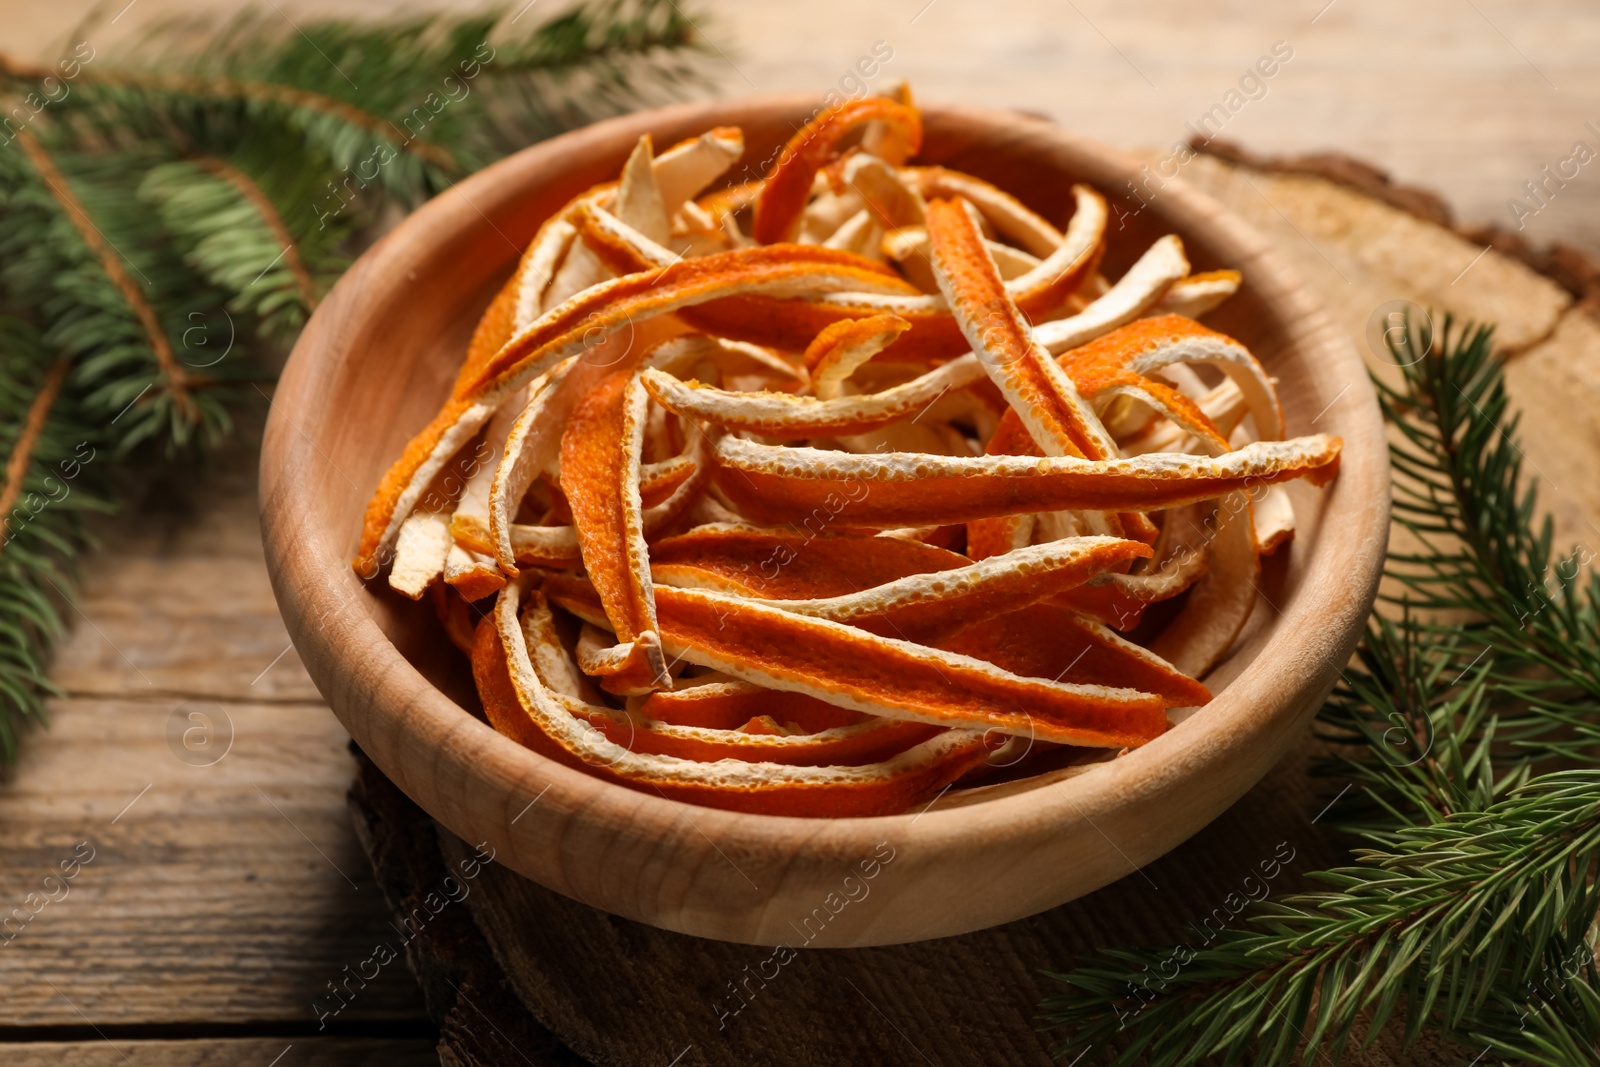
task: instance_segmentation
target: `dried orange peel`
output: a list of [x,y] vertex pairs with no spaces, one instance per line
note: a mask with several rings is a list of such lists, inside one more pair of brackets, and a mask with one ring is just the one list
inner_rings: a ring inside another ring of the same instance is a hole
[[599,673],[608,675],[619,691],[648,690],[666,682],[666,668],[657,636],[653,594],[644,529],[640,471],[648,396],[634,373],[614,373],[600,382],[578,402],[564,428],[560,455],[562,478],[585,568],[600,593],[609,621],[625,648]]
[[[1132,458],[1094,461],[1070,457],[992,456],[966,457],[903,453],[854,454],[838,451],[763,445],[730,436],[719,442],[713,454],[718,487],[752,520],[767,523],[801,522],[820,509],[850,528],[886,528],[966,522],[976,518],[1046,510],[1160,510],[1217,498],[1225,493],[1302,477],[1320,486],[1336,475],[1341,441],[1326,434],[1284,442],[1262,440],[1217,458],[1171,453],[1148,454]],[[863,490],[858,501],[848,498],[853,486]]]
[[728,760],[709,762],[662,754],[638,752],[605,736],[571,708],[572,698],[549,688],[537,673],[517,610],[517,599],[510,586],[497,600],[494,613],[477,626],[471,655],[475,680],[488,720],[502,733],[551,758],[622,784],[677,800],[742,811],[803,816],[863,816],[897,812],[939,790],[981,762],[987,755],[983,733],[949,729],[877,763],[810,766]]
[[[1115,748],[1143,744],[1167,728],[1161,697],[1133,690],[1099,685],[1075,685],[1013,675],[988,663],[896,638],[887,638],[837,622],[790,612],[776,605],[709,590],[660,587],[656,590],[663,645],[674,656],[768,688],[815,696],[830,703],[884,717],[1020,735],[1063,743]],[[584,579],[552,575],[543,586],[551,600],[595,625],[605,622],[598,597]]]
[[921,148],[922,130],[920,116],[914,108],[878,96],[849,102],[818,116],[797,132],[783,148],[766,180],[756,207],[752,238],[763,245],[791,239],[798,224],[800,214],[811,192],[813,179],[819,170],[836,157],[841,139],[850,131],[872,121],[880,124],[896,164],[915,154]]
[[815,116],[781,148],[764,178],[714,189],[746,150],[742,131],[723,126],[660,151],[644,136],[616,177],[575,197],[543,224],[479,323],[437,416],[406,445],[369,503],[354,566],[414,600],[428,594],[452,641],[468,649],[485,714],[496,730],[548,757],[636,790],[734,811],[819,817],[899,813],[966,779],[996,773],[989,758],[1003,745],[1010,774],[1028,774],[1031,750],[1136,748],[1170,729],[1169,709],[1202,706],[1212,694],[1199,679],[1231,651],[1253,611],[1261,556],[1293,538],[1295,514],[1282,483],[1334,478],[1342,442],[1325,434],[1288,439],[1273,379],[1243,344],[1193,321],[1236,293],[1244,279],[1231,269],[1194,274],[1177,236],[1159,237],[1116,279],[1100,273],[1112,236],[1106,199],[1085,184],[1060,190],[1060,218],[1045,217],[987,180],[942,167],[913,165],[923,128],[908,93],[850,101]]

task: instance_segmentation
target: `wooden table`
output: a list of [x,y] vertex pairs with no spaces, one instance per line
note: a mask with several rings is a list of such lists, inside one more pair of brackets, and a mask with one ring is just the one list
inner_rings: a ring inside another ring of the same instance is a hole
[[[380,970],[337,1015],[325,1015],[329,983],[342,983],[387,933],[388,918],[344,807],[353,768],[343,733],[306,677],[279,621],[262,565],[255,515],[253,425],[203,475],[147,486],[135,511],[101,527],[106,549],[85,563],[81,613],[57,658],[51,728],[28,737],[17,766],[0,776],[0,915],[38,893],[57,896],[24,925],[0,929],[0,1059],[9,1064],[436,1064],[433,1033],[412,978],[399,962]],[[949,0],[889,4],[813,0],[803,5],[717,3],[720,40],[738,42],[723,82],[742,91],[829,87],[877,39],[893,41],[897,56],[887,67],[931,95],[1031,106],[1113,142],[1158,144],[1222,93],[1274,39],[1293,39],[1298,54],[1264,99],[1249,104],[1225,135],[1282,151],[1340,143],[1445,191],[1468,218],[1500,214],[1522,180],[1564,153],[1600,100],[1600,70],[1591,63],[1600,21],[1570,0],[1526,10],[1497,2],[1397,6],[1338,0],[1313,24],[1319,2],[1280,18],[1163,2],[1145,9]],[[1552,283],[1437,230],[1410,232],[1408,218],[1305,177],[1243,172],[1204,158],[1184,170],[1277,240],[1356,335],[1378,301],[1401,295],[1489,310],[1520,350],[1511,379],[1518,400],[1561,415],[1529,423],[1527,451],[1556,490],[1546,496],[1568,540],[1596,537],[1600,328]],[[1584,172],[1529,227],[1600,249],[1600,170]],[[1316,799],[1304,782],[1302,753],[1242,802],[1234,826],[1252,826],[1292,801],[1292,824],[1310,831]],[[1201,869],[1228,881],[1228,834],[1207,832],[1162,862],[1167,873]],[[65,890],[45,877],[92,850]],[[1140,940],[1138,915],[1124,911],[1117,938]],[[58,29],[78,14],[69,8],[51,14]]]
[[[437,1064],[415,983],[403,964],[386,969],[321,1029],[312,1000],[368,956],[388,920],[344,806],[353,767],[343,730],[322,703],[289,644],[268,585],[257,533],[254,466],[259,429],[248,427],[206,473],[191,481],[152,485],[134,514],[102,526],[107,550],[86,562],[78,622],[57,656],[54,677],[67,695],[52,702],[50,729],[32,734],[0,788],[0,900],[7,911],[36,891],[58,897],[0,945],[0,1040],[29,1043],[0,1051],[6,1064],[191,1064],[269,1064],[293,1045],[277,1064]],[[44,879],[79,848],[93,854],[63,891]]]

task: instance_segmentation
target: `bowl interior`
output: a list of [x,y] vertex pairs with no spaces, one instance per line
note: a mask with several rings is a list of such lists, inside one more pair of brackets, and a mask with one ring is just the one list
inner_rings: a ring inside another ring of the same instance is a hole
[[[522,203],[480,220],[480,232],[462,236],[472,247],[468,263],[446,248],[435,264],[451,282],[425,267],[408,272],[407,282],[430,278],[417,292],[397,291],[388,305],[394,332],[381,340],[390,360],[349,360],[335,384],[336,393],[360,397],[384,415],[378,440],[363,440],[331,454],[361,491],[329,500],[330,535],[346,539],[346,554],[352,554],[367,486],[373,486],[410,436],[434,415],[456,372],[474,326],[542,222],[576,194],[601,181],[613,180],[627,157],[627,149],[617,145],[608,152],[571,153],[571,165],[528,185]],[[1102,271],[1114,280],[1157,238],[1178,231],[1195,272],[1238,266],[1227,250],[1194,231],[1192,219],[1176,218],[1147,180],[1136,197],[1117,158],[1043,156],[1032,141],[1009,136],[1003,127],[992,127],[975,139],[970,122],[935,109],[925,113],[926,142],[915,162],[961,170],[996,184],[1057,225],[1063,226],[1073,207],[1071,184],[1087,181],[1111,201],[1113,221]],[[1258,286],[1247,280],[1239,293],[1207,317],[1207,324],[1244,342],[1278,380],[1291,434],[1303,432],[1320,407],[1320,393],[1302,380],[1307,368],[1295,359],[1292,340]],[[480,706],[464,659],[448,647],[430,605],[396,595],[380,581],[363,587],[375,619],[409,662],[456,703],[477,713]],[[747,153],[718,186],[758,177],[807,111],[799,111],[791,122],[763,113],[722,120],[744,128]],[[1209,676],[1215,690],[1223,687],[1248,663],[1266,621],[1259,610],[1232,653]],[[1304,544],[1317,538],[1325,508],[1324,495],[1292,482],[1299,540]],[[1292,552],[1268,561],[1262,585],[1265,598],[1292,597],[1298,571]],[[661,147],[701,131],[693,123],[661,128],[653,138]]]
[[[1111,852],[1090,841],[1079,851],[1001,867],[996,878],[1038,867],[1031,883],[921,922],[859,909],[840,943],[871,943],[954,932],[1030,913],[1105,883],[1191,834],[1259,779],[1314,709],[1353,645],[1375,589],[1387,522],[1387,469],[1375,404],[1359,358],[1304,287],[1249,227],[1179,181],[1149,183],[1133,159],[1019,114],[925,105],[925,144],[916,162],[949,166],[992,181],[1059,226],[1070,211],[1072,183],[1086,181],[1111,199],[1113,213],[1104,271],[1114,279],[1158,237],[1178,232],[1195,270],[1241,269],[1245,284],[1207,323],[1245,343],[1277,379],[1291,434],[1331,432],[1347,438],[1342,473],[1325,491],[1291,482],[1298,534],[1267,566],[1249,631],[1207,681],[1220,696],[1199,714],[1143,749],[1082,775],[1066,769],[1007,784],[953,792],[926,819],[802,820],[695,809],[693,833],[740,857],[741,879],[774,887],[754,893],[712,864],[660,893],[637,888],[638,870],[657,871],[663,837],[688,840],[677,805],[566,770],[485,730],[464,660],[445,639],[429,605],[358,580],[349,566],[366,502],[384,471],[445,397],[473,327],[542,221],[577,193],[616,176],[639,133],[650,132],[660,148],[719,124],[743,127],[748,150],[729,183],[756,176],[816,105],[807,97],[689,105],[613,120],[529,149],[467,180],[418,211],[354,265],[307,328],[281,381],[263,453],[263,523],[276,592],[306,665],[353,736],[402,788],[463,837],[505,845],[510,865],[553,888],[615,911],[688,932],[769,943],[767,919],[740,913],[742,893],[756,911],[773,894],[861,853],[890,828],[945,855],[958,841],[1037,856],[1075,818],[1093,819],[1101,837],[1126,818],[1130,838]],[[563,830],[508,819],[513,794],[543,782],[559,786],[545,806],[571,809]],[[572,826],[602,823],[629,843],[603,860],[573,859]],[[1146,825],[1183,787],[1183,811]],[[901,865],[909,893],[916,865]],[[748,875],[768,863],[770,878]]]

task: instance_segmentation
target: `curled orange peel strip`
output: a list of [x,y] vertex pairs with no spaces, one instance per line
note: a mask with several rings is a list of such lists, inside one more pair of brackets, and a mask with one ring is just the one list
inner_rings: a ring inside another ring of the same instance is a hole
[[[894,296],[917,296],[921,293],[886,265],[851,252],[818,246],[784,243],[731,250],[721,254],[753,271],[770,266],[807,263],[859,272],[850,276],[858,287],[853,292]],[[624,274],[659,269],[664,273],[685,260],[596,204],[586,201],[575,209],[574,222],[580,236],[610,268]]]
[[1157,312],[1173,314],[1195,319],[1213,309],[1237,292],[1242,282],[1242,275],[1236,270],[1218,270],[1192,275],[1183,286],[1176,286],[1162,297],[1156,308]]
[[466,355],[457,376],[457,385],[472,380],[484,364],[494,356],[515,331],[518,305],[528,261],[526,254],[519,262],[518,268],[498,292],[480,319],[469,342]]
[[791,240],[810,192],[815,174],[837,157],[839,141],[850,131],[869,122],[878,122],[884,138],[881,150],[901,157],[889,161],[895,164],[919,151],[923,132],[919,113],[914,109],[879,96],[846,102],[819,115],[794,134],[781,151],[765,181],[756,206],[751,236],[761,245]]
[[1141,621],[1144,611],[1151,605],[1174,597],[1187,590],[1204,575],[1208,567],[1209,545],[1183,546],[1179,553],[1162,557],[1160,562],[1137,574],[1113,574],[1060,595],[1058,602],[1086,617],[1121,631],[1130,630]]
[[444,512],[418,510],[409,516],[399,531],[389,581],[391,588],[414,600],[420,599],[441,576],[452,541],[450,531],[451,516]]
[[[540,526],[512,523],[505,528],[506,544],[515,565],[568,569],[582,566],[577,530],[570,524]],[[704,434],[695,434],[689,442],[687,455],[691,464],[688,476],[678,483],[666,498],[645,508],[642,518],[646,538],[653,537],[677,523],[698,497],[709,477],[709,464]],[[498,537],[480,520],[458,514],[451,522],[450,532],[460,545],[488,555],[501,551]]]
[[948,650],[992,662],[1014,673],[1030,676],[1058,678],[1071,682],[1123,685],[1158,695],[1172,708],[1207,704],[1211,696],[1209,689],[1155,654],[1066,609],[1052,604],[1036,604],[989,619],[940,642]]
[[726,760],[707,763],[662,754],[636,753],[604,736],[580,717],[538,678],[517,613],[517,593],[514,585],[501,592],[494,611],[475,631],[472,656],[474,676],[487,718],[499,732],[555,760],[617,782],[672,799],[739,811],[805,816],[863,816],[897,812],[934,793],[983,760],[988,753],[982,733],[949,729],[882,762],[855,766],[814,767]]
[[1171,386],[1127,371],[1106,375],[1083,392],[1093,399],[1119,396],[1137,400],[1199,441],[1210,455],[1219,455],[1232,447],[1203,410],[1188,397]]
[[966,524],[966,552],[976,561],[1003,554],[1025,546],[1030,543],[1036,523],[1036,516],[1032,513],[1017,514],[975,519]]
[[1205,673],[1218,663],[1234,643],[1253,611],[1259,586],[1260,561],[1254,534],[1249,490],[1227,494],[1218,501],[1215,532],[1210,540],[1206,571],[1192,587],[1184,610],[1151,644],[1151,650],[1194,677]]
[[1098,264],[1104,251],[1104,239],[1109,213],[1105,199],[1087,185],[1074,185],[1073,190],[1076,206],[1060,245],[1024,274],[1003,282],[1004,289],[1028,313],[1045,313],[1053,310],[1079,287]]
[[696,137],[680,141],[658,155],[654,160],[653,169],[663,203],[670,216],[728,170],[744,153],[743,131],[736,127],[715,127]]
[[[464,523],[453,530],[457,538],[493,556],[505,574],[516,576],[521,560],[512,542],[513,518],[533,481],[556,460],[560,447],[561,429],[582,391],[559,387],[574,369],[574,361],[568,359],[528,385],[526,404],[511,426],[493,475],[489,496],[487,536],[479,538],[477,525],[465,526],[471,516],[458,516]],[[579,372],[592,379],[599,371],[579,367]],[[567,558],[564,544],[560,555],[551,558]],[[572,544],[575,559],[576,542]]]
[[[921,195],[905,182],[898,170],[881,159],[871,155],[856,153],[843,162],[840,173],[843,184],[855,192],[864,205],[866,227],[893,228],[921,223],[924,206]],[[830,241],[843,236],[837,231]]]
[[1060,361],[1066,372],[1088,393],[1095,394],[1123,374],[1145,376],[1177,363],[1204,363],[1222,371],[1239,388],[1257,422],[1257,431],[1265,439],[1282,439],[1285,420],[1270,378],[1249,350],[1235,340],[1181,316],[1168,314],[1136,321],[1063,354]]
[[[669,654],[769,688],[806,693],[831,703],[876,715],[1096,747],[1123,747],[1145,743],[1166,729],[1161,698],[1133,690],[1100,686],[1071,686],[1013,675],[986,663],[826,620],[800,615],[758,601],[709,590],[657,586],[657,607],[663,643]],[[551,601],[598,625],[605,619],[598,598],[585,580],[552,574],[542,586]]]
[[933,645],[946,635],[1004,613],[1073,589],[1111,569],[1151,555],[1150,547],[1139,542],[1094,536],[1064,539],[1028,547],[960,567],[904,577],[856,592],[811,599],[779,599],[770,602],[784,610],[853,625],[876,634]]
[[[969,352],[911,381],[874,393],[825,399],[770,393],[738,393],[701,385],[689,385],[655,371],[646,371],[646,383],[657,401],[683,415],[704,419],[727,427],[787,439],[866,432],[918,414],[946,393],[985,381],[985,370],[977,355]],[[1041,324],[1032,331],[1034,340],[1052,353],[1072,349],[1129,322],[1154,305],[1164,293],[1183,287],[1187,263],[1175,238],[1157,241],[1115,286],[1075,316]],[[817,335],[866,319],[834,319],[823,313]],[[786,302],[817,312],[826,311],[814,302]],[[888,346],[889,357],[899,351],[904,338]]]
[[767,529],[747,526],[706,524],[674,537],[664,538],[651,546],[651,563],[658,582],[685,587],[705,587],[768,600],[834,597],[918,574],[962,567],[972,562],[963,555],[917,541],[852,533],[819,533]]
[[639,714],[668,724],[720,730],[738,730],[755,718],[764,717],[794,729],[797,733],[815,733],[861,723],[870,719],[861,713],[831,705],[804,694],[771,690],[746,682],[734,680],[684,683],[679,688],[651,693],[639,705]]
[[560,452],[563,490],[573,517],[585,570],[599,593],[614,632],[629,649],[596,673],[619,675],[626,686],[650,686],[666,679],[659,643],[641,639],[656,630],[652,582],[650,578],[639,475],[648,398],[636,374],[621,372],[608,375],[577,403],[564,428]]
[[[540,374],[575,356],[585,374],[601,372],[643,355],[643,332],[653,320],[693,305],[740,293],[795,297],[858,287],[864,272],[847,266],[817,266],[814,262],[780,255],[773,261],[754,263],[740,252],[723,253],[685,261],[673,267],[624,276],[596,285],[547,313],[528,328],[516,334],[481,368],[476,382],[462,395],[452,396],[432,422],[413,438],[382,480],[367,509],[354,566],[363,576],[377,573],[379,554],[386,550],[432,476],[481,428],[502,400]],[[655,325],[652,342],[664,341],[677,327]],[[562,388],[582,394],[582,379],[572,375]]]
[[803,357],[812,377],[813,388],[818,398],[825,400],[841,396],[843,383],[862,365],[887,347],[910,327],[910,322],[896,315],[884,314],[838,322],[821,331],[807,348]]
[[[659,505],[671,497],[681,485],[696,473],[696,461],[691,455],[683,454],[658,463],[642,464],[639,469],[639,493],[641,505],[646,509]],[[547,525],[571,524],[572,515],[564,494],[555,478],[547,470],[541,476],[543,490],[550,498],[548,510],[542,521]]]
[[[929,243],[925,226],[897,228],[886,233],[880,241],[880,250],[884,256],[895,261],[900,270],[924,291],[937,293],[937,284],[933,278],[929,264]],[[994,258],[1000,274],[1008,283],[1025,275],[1040,264],[1040,259],[1014,247],[986,238],[985,247]]]
[[982,179],[938,166],[902,167],[902,172],[910,183],[920,191],[926,199],[959,197],[973,204],[999,233],[1033,256],[1043,259],[1051,255],[1063,243],[1064,235],[1046,220],[1029,209],[1014,197]]
[[722,759],[801,766],[825,766],[870,764],[891,757],[940,733],[942,728],[921,723],[876,718],[860,723],[804,734],[791,734],[775,730],[760,733],[737,729],[721,730],[668,724],[640,716],[608,715],[596,708],[583,717],[610,740],[628,747],[632,752],[664,755],[707,764]]
[[[933,737],[943,729],[929,724],[872,717],[829,706],[804,695],[745,686],[745,691],[728,694],[725,684],[651,694],[632,712],[566,700],[568,708],[610,739],[636,753],[650,753],[707,763],[722,759],[806,766],[848,765],[877,762]],[[662,712],[679,717],[728,719],[743,711],[737,723],[715,724],[672,722],[656,713]],[[829,723],[818,728],[802,728],[794,718]],[[705,687],[725,691],[719,695],[688,696]],[[670,698],[684,694],[675,704]]]
[[1255,442],[1224,456],[1212,458],[1166,453],[1097,461],[1068,457],[956,457],[911,453],[853,454],[763,445],[728,436],[714,448],[716,485],[752,520],[771,523],[803,520],[814,513],[834,515],[843,526],[872,529],[967,522],[973,519],[1026,512],[1069,510],[1153,511],[1211,499],[1236,489],[1303,477],[1320,486],[1336,475],[1341,438],[1318,434],[1285,442]]
[[660,584],[722,591],[769,602],[786,610],[849,623],[876,633],[932,644],[940,635],[1075,588],[1126,562],[1151,556],[1149,545],[1104,537],[1071,538],[1016,550],[981,562],[913,540],[844,533],[817,540],[747,528],[702,529],[660,542],[652,548],[652,571]]
[[959,201],[935,200],[928,204],[927,220],[936,277],[962,331],[987,375],[998,387],[1046,455],[1103,459],[1116,453],[1116,447],[1094,413],[1049,353],[1032,338],[1030,325],[1008,293],[974,223]]

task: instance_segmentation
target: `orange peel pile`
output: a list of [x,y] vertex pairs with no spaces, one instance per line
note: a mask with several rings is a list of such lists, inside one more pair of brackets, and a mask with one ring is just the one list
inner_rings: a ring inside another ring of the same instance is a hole
[[583,192],[545,223],[480,322],[438,415],[407,444],[369,502],[354,567],[414,599],[430,595],[449,636],[469,654],[487,720],[501,733],[561,763],[673,800],[770,815],[857,816],[903,812],[959,782],[1117,756],[1166,732],[1172,709],[1203,706],[1212,695],[1199,679],[1229,652],[1253,611],[1261,559],[1293,539],[1289,480],[1321,485],[1337,474],[1341,440],[1324,434],[1288,439],[1273,380],[1243,344],[1194,321],[1239,289],[1236,271],[1193,274],[1177,236],[1157,239],[1116,279],[1102,275],[1109,205],[1094,189],[1074,185],[1061,227],[989,182],[938,166],[908,165],[922,147],[922,119],[904,89],[822,111],[781,149],[763,180],[714,189],[746,151],[741,131],[723,126],[658,153],[644,136],[615,181]]

